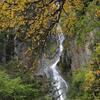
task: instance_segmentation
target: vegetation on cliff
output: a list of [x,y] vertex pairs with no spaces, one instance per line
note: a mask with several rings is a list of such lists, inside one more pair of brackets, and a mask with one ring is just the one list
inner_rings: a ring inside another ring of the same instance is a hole
[[69,98],[77,100],[77,99],[82,100],[99,100],[100,98],[100,85],[99,87],[100,81],[100,44],[99,42],[96,46],[94,53],[93,53],[91,61],[85,66],[82,67],[72,72],[72,76],[70,90],[69,95],[70,93],[69,97],[70,96]]
[[35,77],[31,71],[27,70],[27,72],[25,72],[21,70],[20,71],[20,67],[19,69],[16,64],[18,63],[14,61],[12,61],[7,64],[4,64],[0,65],[0,100],[50,100],[50,89],[49,91],[51,84],[50,86],[50,82],[46,79],[41,77]]
[[[48,81],[49,80],[42,79],[42,77],[36,77],[34,74],[42,55],[42,51],[50,55],[45,56],[52,59],[52,53],[56,52],[55,44],[57,46],[54,39],[54,41],[50,41],[46,38],[51,35],[54,34],[55,27],[58,22],[62,25],[62,28],[68,40],[70,40],[65,43],[66,44],[65,48],[66,50],[68,46],[68,42],[70,42],[75,37],[78,45],[79,46],[84,48],[84,46],[87,42],[87,37],[89,33],[95,30],[97,30],[95,35],[94,38],[94,42],[90,47],[92,54],[90,61],[86,65],[82,66],[78,66],[79,68],[73,71],[70,71],[72,75],[71,77],[70,75],[70,86],[68,96],[70,100],[99,100],[100,98],[100,85],[99,87],[100,81],[100,32],[98,31],[100,26],[100,1],[98,0],[0,0],[0,100],[52,100],[49,93],[50,85]],[[63,65],[66,66],[67,69],[67,65]],[[60,23],[59,21],[60,18]]]
[[[92,33],[94,38],[94,42],[89,45],[89,49],[92,51],[92,55],[89,62],[87,64],[80,66],[74,66],[79,68],[74,70],[72,70],[70,75],[69,93],[69,99],[72,100],[99,100],[100,98],[100,85],[99,87],[100,81],[100,28],[99,30],[100,24],[100,1],[98,0],[71,0],[73,1],[68,0],[67,1],[64,6],[63,12],[62,13],[61,22],[63,29],[65,32],[69,41],[68,40],[65,44],[66,44],[65,49],[69,48],[68,47],[68,43],[67,42],[70,42],[74,37],[74,39],[76,38],[77,43],[79,46],[80,47],[85,48],[85,44],[87,43],[87,36]],[[72,73],[72,77],[71,75]],[[91,41],[92,43],[92,40]]]

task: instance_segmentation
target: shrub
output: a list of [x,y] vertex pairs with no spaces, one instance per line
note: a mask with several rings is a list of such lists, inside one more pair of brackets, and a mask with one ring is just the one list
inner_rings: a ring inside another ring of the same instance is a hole
[[40,92],[39,94],[40,91],[38,87],[37,89],[34,84],[35,83],[31,84],[27,84],[23,83],[20,77],[14,78],[15,79],[10,78],[10,76],[4,71],[0,70],[0,100],[32,100],[34,97],[34,99],[39,96]]

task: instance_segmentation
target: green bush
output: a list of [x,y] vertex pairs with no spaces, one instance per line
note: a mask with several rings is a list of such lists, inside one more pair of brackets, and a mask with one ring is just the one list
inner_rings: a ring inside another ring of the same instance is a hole
[[72,76],[70,86],[69,93],[69,97],[71,100],[75,99],[73,100],[86,100],[81,98],[84,98],[82,96],[84,95],[84,91],[82,86],[83,86],[86,76],[85,76],[87,72],[86,69],[79,69],[75,70],[73,73],[72,71]]
[[95,50],[90,61],[86,66],[87,67],[82,67],[74,71],[72,71],[72,75],[70,85],[69,94],[69,98],[72,100],[100,100],[100,85],[99,87],[100,81],[100,77],[99,79],[100,73],[100,43],[97,43],[95,47]]
[[10,77],[5,71],[0,70],[0,100],[32,100],[39,96],[40,92],[39,88],[36,88],[33,82],[33,84],[27,84],[23,83],[20,77],[12,79]]

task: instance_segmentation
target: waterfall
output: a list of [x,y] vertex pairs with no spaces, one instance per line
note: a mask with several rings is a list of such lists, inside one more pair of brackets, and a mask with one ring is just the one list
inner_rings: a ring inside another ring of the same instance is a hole
[[64,36],[61,29],[60,25],[59,24],[57,25],[58,39],[59,45],[57,54],[55,56],[52,60],[50,66],[46,68],[45,72],[48,78],[50,78],[54,81],[52,82],[53,92],[55,100],[65,100],[66,98],[66,93],[68,89],[68,86],[66,82],[62,77],[58,71],[57,69],[57,65],[60,60],[60,56],[61,56],[63,50],[63,46]]

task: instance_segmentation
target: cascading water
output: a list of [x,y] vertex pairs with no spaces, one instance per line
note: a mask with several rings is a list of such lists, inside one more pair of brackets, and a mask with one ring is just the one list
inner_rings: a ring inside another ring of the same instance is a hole
[[62,44],[64,40],[64,36],[61,29],[60,25],[58,23],[57,30],[59,34],[58,35],[58,40],[59,44],[58,51],[54,58],[53,58],[51,63],[49,67],[50,68],[46,68],[45,72],[48,78],[51,78],[53,82],[52,81],[53,93],[55,95],[53,95],[55,99],[56,100],[65,100],[66,98],[66,93],[68,89],[68,86],[65,80],[62,78],[57,69],[57,65],[60,60],[60,57],[62,53],[63,49],[63,45]]

